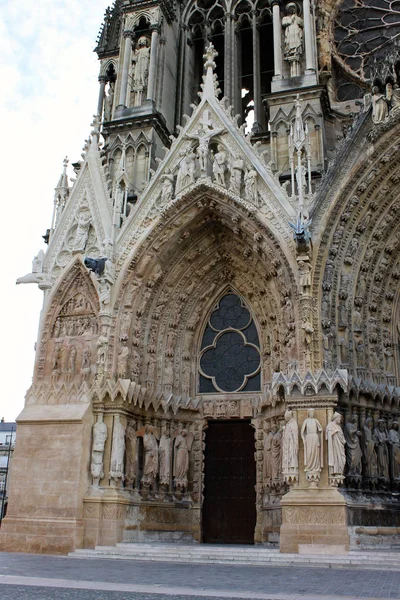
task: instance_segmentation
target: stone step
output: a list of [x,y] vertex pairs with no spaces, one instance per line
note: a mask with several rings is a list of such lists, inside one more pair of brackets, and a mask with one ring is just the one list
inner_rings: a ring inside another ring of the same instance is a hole
[[347,555],[301,554],[280,554],[278,550],[260,547],[238,546],[190,545],[121,543],[114,546],[98,546],[94,549],[79,549],[68,555],[77,558],[104,558],[141,561],[194,563],[207,564],[236,564],[249,565],[302,566],[346,568],[359,568],[393,570],[400,570],[400,554],[392,552],[351,552]]

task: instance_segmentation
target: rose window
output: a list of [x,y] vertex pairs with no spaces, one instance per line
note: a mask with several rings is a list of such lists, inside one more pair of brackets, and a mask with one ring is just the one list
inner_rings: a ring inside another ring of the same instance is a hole
[[199,392],[204,393],[252,391],[261,391],[259,338],[257,330],[251,315],[244,303],[235,293],[229,292],[219,302],[212,312],[204,332],[200,360],[200,379]]

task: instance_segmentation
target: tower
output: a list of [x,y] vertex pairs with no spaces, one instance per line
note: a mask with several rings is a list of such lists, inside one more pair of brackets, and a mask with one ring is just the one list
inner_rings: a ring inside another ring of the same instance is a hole
[[64,552],[77,548],[145,540],[279,544],[282,552],[347,551],[359,528],[386,526],[386,535],[394,534],[399,521],[398,348],[399,288],[396,160],[400,138],[397,45],[386,34],[385,67],[377,74],[380,46],[361,61],[362,27],[348,28],[348,9],[342,6],[334,19],[329,6],[303,2],[142,2],[117,0],[105,15],[96,48],[100,63],[98,107],[80,161],[72,164],[77,178],[70,186],[66,161],[56,189],[47,253],[36,256],[32,270],[18,282],[38,284],[44,295],[33,382],[20,415],[8,511],[0,536],[1,547],[27,551]]

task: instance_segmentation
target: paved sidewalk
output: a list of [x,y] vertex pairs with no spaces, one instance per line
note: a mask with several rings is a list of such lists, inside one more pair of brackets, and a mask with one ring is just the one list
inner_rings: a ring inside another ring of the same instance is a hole
[[336,569],[328,568],[221,565],[198,565],[175,563],[124,561],[109,559],[79,559],[55,556],[0,553],[0,600],[172,600],[223,600],[241,598],[248,600],[340,600],[400,598],[400,572],[380,570]]

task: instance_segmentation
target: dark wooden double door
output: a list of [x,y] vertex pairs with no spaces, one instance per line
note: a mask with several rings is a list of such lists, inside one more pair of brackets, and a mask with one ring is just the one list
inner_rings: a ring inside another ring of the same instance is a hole
[[248,421],[211,421],[206,432],[205,457],[205,477],[204,500],[202,518],[203,542],[207,543],[254,544],[254,532],[256,521],[256,465],[254,456],[255,450],[254,430]]

